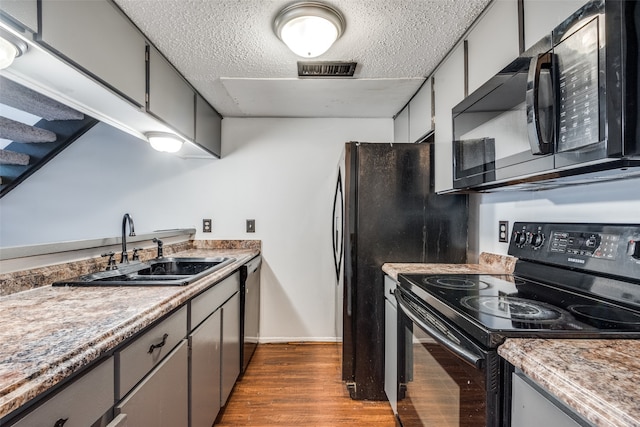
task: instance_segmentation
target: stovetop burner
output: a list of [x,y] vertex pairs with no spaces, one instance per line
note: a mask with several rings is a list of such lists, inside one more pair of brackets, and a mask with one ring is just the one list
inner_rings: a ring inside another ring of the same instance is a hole
[[485,314],[523,322],[532,322],[536,323],[556,321],[566,316],[564,311],[545,303],[509,296],[467,296],[460,299],[460,302],[463,306],[475,311]]
[[472,280],[470,279],[452,276],[430,276],[423,278],[423,284],[434,286],[440,288],[459,290],[478,290],[487,288],[491,285],[481,280]]
[[640,315],[631,311],[616,307],[605,307],[597,305],[573,305],[568,307],[570,311],[579,317],[582,316],[586,318],[604,322],[611,324],[640,325]]

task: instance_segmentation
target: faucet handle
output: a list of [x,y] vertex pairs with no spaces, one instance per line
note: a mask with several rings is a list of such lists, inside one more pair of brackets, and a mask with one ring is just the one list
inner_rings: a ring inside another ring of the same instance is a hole
[[140,257],[138,253],[138,251],[142,250],[142,248],[133,248],[132,260],[135,261],[140,259]]
[[109,257],[106,268],[107,271],[117,269],[115,258],[114,259],[115,254],[113,251],[101,254],[102,257]]
[[163,256],[163,244],[162,240],[155,238],[153,238],[152,241],[156,243],[157,243],[157,258],[162,258]]

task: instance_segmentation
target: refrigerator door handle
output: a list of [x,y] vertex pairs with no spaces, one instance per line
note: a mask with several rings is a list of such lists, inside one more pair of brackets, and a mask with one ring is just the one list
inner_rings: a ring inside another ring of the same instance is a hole
[[343,250],[344,246],[343,225],[344,200],[342,186],[341,170],[339,170],[334,198],[332,224],[332,238],[334,257],[334,262],[336,274],[336,279],[339,286],[340,273],[342,266]]

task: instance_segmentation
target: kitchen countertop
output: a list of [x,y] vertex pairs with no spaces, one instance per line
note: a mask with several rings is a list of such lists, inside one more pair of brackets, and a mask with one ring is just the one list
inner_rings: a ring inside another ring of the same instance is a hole
[[0,405],[0,419],[70,376],[194,296],[229,274],[260,253],[259,249],[214,249],[202,248],[186,250],[172,255],[201,257],[228,256],[236,258],[235,262],[187,286],[171,287],[57,287],[47,286],[0,297]]
[[382,271],[397,281],[398,274],[508,274],[513,273],[517,259],[513,257],[493,254],[483,252],[480,255],[478,264],[458,264],[428,263],[424,264],[418,263],[385,263],[382,267]]
[[538,339],[507,339],[498,351],[500,355],[586,419],[597,426],[618,427],[640,426],[640,402],[638,398],[640,387],[640,362],[638,358],[640,351],[640,340],[588,340]]

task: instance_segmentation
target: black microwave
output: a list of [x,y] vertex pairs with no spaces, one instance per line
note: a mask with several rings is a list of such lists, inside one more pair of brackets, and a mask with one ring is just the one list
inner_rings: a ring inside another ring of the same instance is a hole
[[595,0],[584,6],[465,99],[452,109],[453,129],[454,189],[488,190],[500,187],[537,189],[552,186],[640,176],[640,86],[639,82],[640,60],[640,2],[619,0]]

